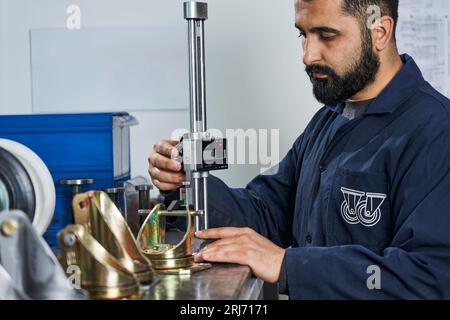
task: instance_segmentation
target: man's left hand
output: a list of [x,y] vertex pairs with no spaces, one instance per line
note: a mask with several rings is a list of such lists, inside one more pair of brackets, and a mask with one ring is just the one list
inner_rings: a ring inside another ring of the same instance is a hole
[[205,261],[227,263],[235,263],[249,266],[252,270],[256,277],[273,284],[279,280],[281,266],[285,255],[285,250],[277,246],[250,228],[237,228],[227,227],[223,228],[211,229],[197,232],[196,237],[203,239],[219,239],[200,250],[195,256],[195,262]]

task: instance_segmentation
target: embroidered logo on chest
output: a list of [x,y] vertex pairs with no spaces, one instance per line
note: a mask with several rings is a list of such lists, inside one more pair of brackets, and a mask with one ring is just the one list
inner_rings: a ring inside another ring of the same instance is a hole
[[381,207],[387,196],[386,194],[372,193],[367,193],[346,188],[341,188],[344,198],[341,207],[341,213],[344,220],[348,223],[353,225],[360,224],[366,227],[372,227],[379,223],[382,214]]

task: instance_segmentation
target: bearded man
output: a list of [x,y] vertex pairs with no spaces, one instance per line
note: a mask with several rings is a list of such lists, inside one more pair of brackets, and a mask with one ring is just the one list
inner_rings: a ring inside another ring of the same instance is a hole
[[[288,294],[293,299],[450,299],[450,101],[426,82],[414,60],[409,55],[399,55],[395,34],[398,17],[398,0],[296,0],[296,26],[299,30],[303,48],[303,61],[312,83],[315,97],[325,105],[314,117],[283,160],[271,171],[256,177],[243,189],[231,189],[217,178],[210,176],[208,196],[210,225],[216,228],[197,233],[198,238],[217,240],[196,254],[196,261],[230,262],[250,266],[256,276],[268,282],[279,282],[280,292]],[[180,165],[169,158],[176,150],[174,141],[163,141],[156,144],[149,160],[149,172],[155,185],[170,198],[169,192],[177,189],[184,178]],[[371,21],[371,9],[375,6],[382,13],[375,21]]]

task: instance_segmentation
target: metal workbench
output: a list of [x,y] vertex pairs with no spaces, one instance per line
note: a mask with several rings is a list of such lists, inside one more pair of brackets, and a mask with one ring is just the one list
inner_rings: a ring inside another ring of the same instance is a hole
[[153,284],[146,290],[142,299],[157,300],[255,300],[259,299],[262,293],[263,281],[253,277],[249,267],[229,264],[213,264],[212,268],[210,269],[189,275],[156,275]]

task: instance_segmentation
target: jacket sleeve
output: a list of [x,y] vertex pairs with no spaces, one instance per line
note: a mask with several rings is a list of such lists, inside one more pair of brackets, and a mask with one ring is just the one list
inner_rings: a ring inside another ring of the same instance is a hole
[[412,147],[404,154],[392,182],[391,194],[394,226],[394,235],[391,245],[382,252],[377,254],[359,245],[320,248],[316,247],[287,249],[286,259],[287,284],[290,297],[297,299],[450,299],[450,134],[446,123],[446,129],[429,135],[419,137],[412,143]]
[[290,245],[292,236],[292,226],[297,180],[297,173],[303,135],[298,138],[293,147],[278,165],[253,179],[245,188],[233,189],[228,187],[218,178],[210,176],[208,183],[209,219],[211,227],[235,226],[240,227],[249,227],[266,237],[279,246],[286,247]]

